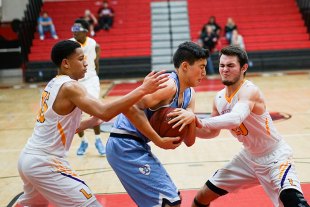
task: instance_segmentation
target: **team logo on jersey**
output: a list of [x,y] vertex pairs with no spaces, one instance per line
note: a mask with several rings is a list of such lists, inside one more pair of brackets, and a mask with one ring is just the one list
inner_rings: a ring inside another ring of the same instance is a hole
[[151,171],[151,169],[150,165],[146,164],[144,166],[140,167],[139,168],[140,173],[144,174],[145,175],[149,175]]
[[270,112],[270,115],[273,121],[281,121],[290,119],[292,116],[293,115],[287,114],[289,113],[279,112]]

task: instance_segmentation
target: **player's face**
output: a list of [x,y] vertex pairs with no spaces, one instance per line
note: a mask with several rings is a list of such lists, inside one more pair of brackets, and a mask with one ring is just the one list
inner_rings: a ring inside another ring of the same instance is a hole
[[77,48],[73,54],[68,57],[68,67],[70,70],[71,78],[76,80],[80,79],[84,77],[87,70],[87,64],[85,60],[84,55],[82,48]]
[[236,56],[227,56],[223,54],[220,58],[219,69],[220,74],[222,79],[222,83],[227,86],[232,85],[238,82],[243,76],[244,71],[242,69],[238,60],[238,57]]
[[73,35],[76,40],[80,43],[84,44],[85,40],[86,42],[87,32],[73,32]]
[[196,61],[195,61],[193,65],[189,65],[188,76],[189,74],[189,84],[187,84],[191,87],[194,87],[199,85],[204,78],[206,77],[206,73],[205,68],[207,63],[206,59],[200,59]]

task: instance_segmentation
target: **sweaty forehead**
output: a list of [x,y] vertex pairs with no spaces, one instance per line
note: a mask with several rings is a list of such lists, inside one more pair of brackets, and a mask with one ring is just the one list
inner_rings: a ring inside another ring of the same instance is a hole
[[222,54],[220,58],[220,64],[233,64],[231,63],[237,64],[239,63],[238,58],[237,56],[229,56]]

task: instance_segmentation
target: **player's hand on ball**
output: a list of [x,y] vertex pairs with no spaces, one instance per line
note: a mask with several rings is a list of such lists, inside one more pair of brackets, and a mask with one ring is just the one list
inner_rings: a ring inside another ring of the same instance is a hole
[[187,125],[195,121],[195,117],[196,117],[194,113],[190,111],[181,108],[177,108],[171,112],[166,116],[171,117],[171,120],[167,123],[171,124],[175,124],[171,127],[174,128],[181,126],[180,127],[179,131],[183,131],[181,130]]
[[163,137],[160,139],[160,143],[156,143],[157,146],[163,149],[174,149],[178,147],[182,142],[181,138],[179,137]]

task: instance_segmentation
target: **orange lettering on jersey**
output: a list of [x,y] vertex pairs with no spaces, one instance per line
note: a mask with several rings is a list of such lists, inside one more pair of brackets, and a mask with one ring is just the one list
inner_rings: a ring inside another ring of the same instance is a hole
[[47,103],[46,103],[49,98],[50,93],[46,91],[43,91],[41,98],[41,107],[38,114],[37,118],[37,122],[43,123],[45,120],[44,112],[45,113],[47,111],[48,107]]
[[61,126],[60,122],[58,122],[57,127],[61,137],[61,140],[64,147],[66,143],[66,138],[62,125]]
[[266,131],[268,135],[270,135],[270,131],[269,122],[268,118],[266,118],[265,123]]
[[240,126],[234,129],[231,130],[238,136],[243,135],[243,136],[247,136],[248,135],[248,131],[244,124],[242,123]]
[[80,192],[88,199],[90,199],[92,196],[93,195],[88,193],[84,190],[86,189],[81,188],[83,189],[80,189]]

